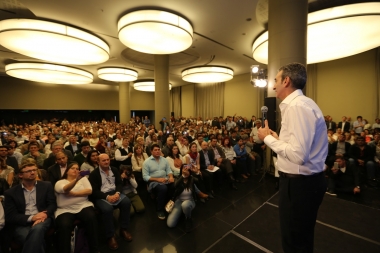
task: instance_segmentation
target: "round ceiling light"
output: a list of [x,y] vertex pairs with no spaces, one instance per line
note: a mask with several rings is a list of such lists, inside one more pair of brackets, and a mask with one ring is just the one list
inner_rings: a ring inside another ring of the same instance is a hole
[[104,67],[106,68],[102,68],[98,69],[98,77],[105,80],[116,82],[126,82],[133,81],[137,80],[138,74],[136,71],[129,69],[125,68],[113,67]]
[[101,39],[89,33],[72,27],[47,21],[27,19],[9,19],[0,21],[0,44],[5,47],[15,52],[34,58],[64,64],[87,65],[99,64],[108,60],[110,50],[108,45]]
[[[139,80],[134,83],[134,89],[140,91],[151,92],[155,92],[155,83],[153,79],[149,79],[147,80]],[[169,82],[169,90],[173,89],[172,88],[172,86]]]
[[189,21],[177,15],[165,11],[155,10],[141,10],[126,14],[119,20],[118,24],[119,38],[122,43],[128,47],[140,52],[151,54],[171,54],[183,51],[191,46],[193,39],[193,29]]
[[5,66],[6,75],[7,74],[14,77],[31,81],[55,84],[87,84],[93,82],[93,75],[89,72],[74,68],[70,67],[52,64],[38,63],[13,63]]
[[[307,63],[310,64],[338,59],[361,53],[380,46],[380,32],[378,25],[380,22],[380,3],[372,2],[368,3],[360,3],[330,8],[308,14],[307,51]],[[268,30],[255,40],[252,47],[253,58],[257,61],[266,64],[268,63]]]
[[195,83],[212,83],[223,82],[231,80],[233,78],[234,72],[232,69],[226,67],[218,66],[195,66],[197,67],[193,67],[183,70],[182,73],[182,79],[185,81]]

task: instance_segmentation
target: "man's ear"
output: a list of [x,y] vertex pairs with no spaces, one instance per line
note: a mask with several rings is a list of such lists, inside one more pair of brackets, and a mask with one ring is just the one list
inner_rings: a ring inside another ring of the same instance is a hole
[[285,83],[285,87],[289,87],[291,84],[291,82],[289,81],[291,81],[289,77],[287,76],[286,76],[283,81]]

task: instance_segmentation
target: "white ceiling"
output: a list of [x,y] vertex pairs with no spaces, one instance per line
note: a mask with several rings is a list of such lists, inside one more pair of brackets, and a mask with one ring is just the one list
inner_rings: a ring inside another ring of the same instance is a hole
[[[264,31],[267,20],[267,8],[268,0],[18,0],[0,0],[0,20],[12,18],[34,18],[54,21],[84,29],[100,37],[108,43],[111,50],[110,59],[106,62],[98,65],[84,66],[74,66],[91,72],[95,78],[93,83],[115,85],[117,84],[97,78],[96,72],[98,68],[108,66],[117,66],[135,69],[139,74],[139,79],[154,77],[153,55],[143,54],[129,49],[118,40],[117,21],[125,14],[133,10],[154,8],[167,10],[181,15],[190,21],[194,30],[193,44],[188,50],[171,56],[169,74],[170,81],[175,87],[187,84],[181,77],[181,71],[187,67],[207,64],[228,66],[233,69],[236,75],[248,73],[250,65],[257,64],[252,57],[251,48],[253,41]],[[5,64],[16,61],[33,59],[10,51],[0,45],[0,73],[4,72]],[[314,11],[325,7],[363,1],[337,0],[309,0],[309,10]]]

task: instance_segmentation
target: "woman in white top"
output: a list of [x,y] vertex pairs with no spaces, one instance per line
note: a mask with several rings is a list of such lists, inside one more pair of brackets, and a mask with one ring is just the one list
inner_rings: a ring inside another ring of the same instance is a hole
[[93,133],[90,139],[89,140],[90,146],[94,148],[97,144],[99,141],[99,139],[96,133]]
[[90,248],[90,252],[98,252],[98,223],[92,202],[88,201],[88,197],[92,192],[92,188],[90,183],[86,177],[81,177],[78,164],[74,162],[68,165],[61,179],[55,185],[55,189],[57,200],[57,209],[55,213],[57,232],[59,247],[57,247],[59,253],[70,253],[71,249],[71,233],[74,228],[74,221],[79,219],[85,229],[88,240],[88,244]]
[[179,135],[179,136],[176,142],[175,142],[179,149],[180,154],[184,157],[188,152],[189,150],[189,142],[187,138],[182,136],[183,135]]
[[90,173],[96,168],[98,167],[98,158],[99,154],[98,151],[94,150],[92,150],[88,152],[86,159],[86,161],[81,165],[80,170],[83,171],[90,171]]
[[145,153],[143,153],[143,148],[141,145],[137,144],[134,147],[134,153],[132,156],[131,160],[132,164],[132,168],[134,172],[140,172],[141,174],[143,164],[144,162],[148,157],[149,156]]
[[166,158],[168,162],[173,173],[174,178],[175,177],[177,177],[180,175],[180,171],[183,164],[185,162],[183,158],[179,153],[179,150],[178,146],[174,144],[169,151],[169,155]]

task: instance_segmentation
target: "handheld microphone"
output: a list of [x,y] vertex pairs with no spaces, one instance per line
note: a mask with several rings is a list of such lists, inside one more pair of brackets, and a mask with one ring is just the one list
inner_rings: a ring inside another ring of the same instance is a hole
[[265,125],[265,121],[267,118],[267,114],[268,108],[267,106],[263,106],[261,107],[262,117],[262,126],[264,129]]

